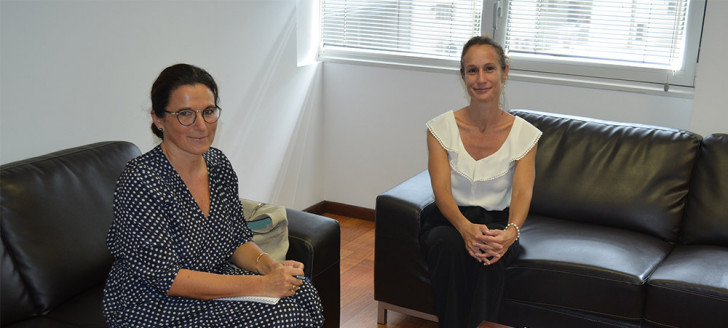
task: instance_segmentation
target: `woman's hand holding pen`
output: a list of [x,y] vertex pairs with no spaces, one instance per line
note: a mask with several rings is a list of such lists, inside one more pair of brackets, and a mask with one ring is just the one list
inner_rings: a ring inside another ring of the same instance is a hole
[[304,278],[303,264],[295,261],[284,261],[278,263],[272,271],[263,276],[266,288],[266,296],[283,297],[293,296],[303,283]]

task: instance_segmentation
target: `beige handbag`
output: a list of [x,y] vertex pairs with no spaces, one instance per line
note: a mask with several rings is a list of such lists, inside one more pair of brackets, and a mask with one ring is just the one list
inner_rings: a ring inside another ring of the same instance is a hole
[[249,227],[254,233],[253,240],[261,249],[277,261],[281,261],[285,260],[289,245],[288,236],[288,225],[285,207],[272,205],[259,202],[241,199],[242,204],[246,221]]

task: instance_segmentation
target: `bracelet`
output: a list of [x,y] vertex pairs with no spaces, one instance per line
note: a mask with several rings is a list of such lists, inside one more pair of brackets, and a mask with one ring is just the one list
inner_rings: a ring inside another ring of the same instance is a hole
[[508,227],[512,226],[516,229],[517,233],[517,237],[516,240],[520,239],[520,230],[518,226],[514,223],[508,223],[508,224],[504,230],[508,229]]
[[264,254],[268,254],[265,252],[263,252],[259,254],[256,259],[256,264],[258,264],[260,260],[260,259]]

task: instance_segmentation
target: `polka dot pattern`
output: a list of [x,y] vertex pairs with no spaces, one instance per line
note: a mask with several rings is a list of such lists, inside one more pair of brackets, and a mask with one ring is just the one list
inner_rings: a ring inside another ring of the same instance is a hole
[[323,323],[322,306],[317,291],[309,282],[305,282],[294,296],[283,298],[275,305],[253,302],[201,300],[166,295],[178,271],[183,268],[193,270],[232,275],[256,275],[232,265],[230,259],[235,249],[252,238],[252,231],[247,227],[238,195],[238,181],[229,161],[221,151],[211,147],[203,156],[208,166],[210,189],[210,214],[205,217],[184,183],[163,154],[160,146],[130,161],[118,180],[114,200],[114,219],[107,237],[107,245],[115,260],[104,289],[103,310],[110,327],[320,327]]

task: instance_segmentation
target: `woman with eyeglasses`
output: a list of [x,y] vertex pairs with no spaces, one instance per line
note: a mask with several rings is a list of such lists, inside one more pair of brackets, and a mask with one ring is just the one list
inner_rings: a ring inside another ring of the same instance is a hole
[[[251,241],[252,231],[247,227],[238,195],[238,181],[230,163],[221,151],[211,147],[221,112],[218,102],[218,88],[212,76],[202,69],[188,64],[179,64],[163,69],[151,89],[153,133],[163,141],[154,149],[130,161],[117,181],[114,203],[114,219],[107,235],[107,245],[115,260],[105,286],[102,310],[110,327],[320,327],[323,323],[322,307],[317,291],[308,281],[299,278],[304,275],[302,263],[294,261],[277,262]],[[236,296],[264,296],[280,298],[276,304],[218,299]]]

